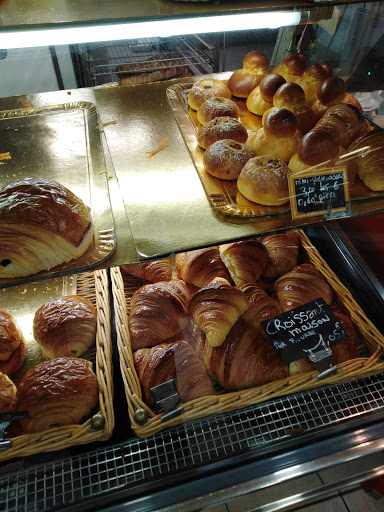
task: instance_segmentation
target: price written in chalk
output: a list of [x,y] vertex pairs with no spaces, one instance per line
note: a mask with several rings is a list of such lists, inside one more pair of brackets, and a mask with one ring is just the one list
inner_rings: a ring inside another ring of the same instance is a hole
[[299,217],[337,213],[344,212],[348,209],[349,201],[349,193],[346,169],[337,167],[337,171],[333,169],[328,171],[324,171],[320,174],[306,174],[303,172],[289,175],[289,183],[291,204],[292,218]]
[[262,326],[275,349],[282,363],[287,364],[307,356],[311,353],[319,349],[320,345],[329,347],[346,340],[348,337],[340,322],[333,313],[331,309],[322,298],[319,298],[282,314],[261,322]]

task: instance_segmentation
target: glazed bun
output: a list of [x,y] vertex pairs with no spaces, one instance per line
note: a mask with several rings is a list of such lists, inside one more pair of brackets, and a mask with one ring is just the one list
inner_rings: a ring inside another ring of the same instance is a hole
[[90,209],[74,194],[62,185],[50,180],[39,178],[28,178],[7,184],[0,192],[0,278],[10,278],[28,276],[51,268],[79,257],[86,251],[93,239],[93,226],[90,214]]
[[90,414],[93,408],[97,405],[99,389],[96,377],[92,370],[92,363],[83,359],[71,358],[60,358],[40,363],[25,374],[17,390],[17,396],[16,409],[22,411],[27,410],[31,418],[21,421],[24,430],[28,433],[38,432],[58,426],[80,423],[81,419]]
[[284,77],[287,82],[294,81],[299,77],[302,76],[307,66],[307,59],[303,54],[299,53],[293,53],[285,58],[282,62],[273,68],[272,72],[279,74]]
[[246,129],[239,120],[228,116],[221,116],[213,119],[201,127],[197,134],[197,141],[200,147],[207,150],[213,143],[223,139],[230,139],[241,143],[245,143],[248,137],[248,133]]
[[232,180],[237,179],[243,167],[248,160],[256,155],[248,145],[228,139],[223,139],[212,144],[205,152],[203,158],[204,169],[211,175],[224,180]]
[[25,341],[22,332],[18,327],[12,315],[4,311],[0,311],[0,372],[8,375],[12,374],[20,368],[24,361],[25,355]]
[[345,81],[341,78],[337,77],[330,77],[322,82],[317,91],[317,99],[311,107],[318,119],[319,119],[325,114],[329,107],[342,103],[344,103],[346,96],[346,85]]
[[305,101],[307,106],[311,107],[317,99],[317,91],[321,84],[328,78],[333,77],[333,70],[327,63],[323,62],[318,62],[308,68],[308,70],[304,73],[303,77],[299,78],[297,81],[304,91],[306,100]]
[[291,111],[295,115],[297,122],[297,127],[303,135],[315,126],[317,119],[315,113],[305,103],[305,94],[303,89],[299,84],[292,82],[288,82],[279,87],[273,98],[273,106],[279,108],[285,108]]
[[202,104],[209,98],[214,97],[220,97],[231,98],[231,93],[227,86],[221,81],[217,79],[211,78],[207,78],[199,81],[194,84],[188,94],[188,104],[192,109],[197,111]]
[[239,118],[239,109],[235,102],[229,98],[219,97],[213,97],[206,100],[199,108],[197,112],[197,118],[200,124],[204,125],[208,122],[217,117],[227,116],[235,118]]
[[264,54],[256,51],[251,51],[246,54],[243,59],[243,69],[236,70],[229,79],[227,84],[229,89],[234,96],[241,98],[247,98],[251,91],[258,86],[261,80],[265,74],[268,68],[268,60]]
[[246,104],[249,111],[257,115],[262,116],[267,110],[273,106],[273,97],[278,88],[285,83],[285,79],[280,75],[271,73],[264,76],[260,82],[259,86],[254,89],[248,96]]
[[16,404],[16,394],[17,390],[16,387],[12,381],[7,375],[0,373],[0,413],[4,413],[13,412],[15,408]]
[[339,145],[335,137],[330,133],[321,129],[317,129],[309,132],[302,138],[297,151],[299,159],[303,162],[311,166],[316,165],[326,160],[335,158],[338,154]]
[[97,317],[96,308],[89,299],[76,295],[70,295],[49,300],[40,307],[35,313],[33,323],[33,331],[34,337],[41,349],[44,359],[52,359],[58,357],[78,357],[84,353],[94,342],[96,337]]
[[268,68],[269,63],[267,57],[263,53],[256,51],[249,51],[243,58],[243,69],[251,73],[256,74],[262,74],[266,72]]
[[256,156],[264,155],[268,155],[283,161],[284,163],[288,163],[292,155],[296,153],[299,142],[301,138],[301,134],[297,128],[297,120],[293,113],[287,109],[280,109],[276,108],[268,111],[263,118],[263,127],[251,136],[248,143]]
[[289,202],[288,176],[291,172],[289,168],[279,159],[268,156],[259,156],[249,160],[245,165],[242,170],[237,181],[237,185],[240,192],[246,199],[263,205],[276,206],[282,205]]

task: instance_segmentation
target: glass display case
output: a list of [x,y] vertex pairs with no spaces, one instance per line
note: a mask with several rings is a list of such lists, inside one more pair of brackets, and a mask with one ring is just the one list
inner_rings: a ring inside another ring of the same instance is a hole
[[[0,347],[0,377],[1,393],[12,386],[13,397],[4,408],[0,399],[0,509],[5,510],[211,510],[291,510],[383,474],[384,341],[383,302],[384,118],[382,62],[384,12],[382,2],[320,1],[231,2],[181,0],[34,2],[0,1],[0,133],[0,330],[12,317],[19,342],[11,355]],[[99,396],[85,409],[91,394],[70,372],[79,361],[89,368]],[[217,114],[200,106],[217,98],[233,111],[220,110],[225,129],[216,138]],[[61,395],[65,379],[75,383],[69,399]],[[31,380],[37,367],[43,375],[41,388]],[[39,394],[29,404],[22,396],[37,388]],[[238,169],[233,153],[248,153]],[[253,81],[246,91],[239,77]],[[219,94],[206,93],[220,86]]]

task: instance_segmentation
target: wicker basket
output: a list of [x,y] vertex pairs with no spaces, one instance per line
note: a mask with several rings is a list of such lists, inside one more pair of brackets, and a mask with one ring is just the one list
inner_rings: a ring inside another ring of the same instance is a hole
[[107,271],[103,270],[81,274],[77,275],[77,294],[87,297],[93,302],[97,310],[97,320],[96,349],[91,350],[94,370],[96,374],[99,386],[99,401],[98,410],[82,424],[57,427],[38,433],[19,435],[11,438],[11,447],[0,452],[0,461],[22,456],[26,456],[41,452],[55,451],[67,448],[74,445],[78,445],[105,440],[111,437],[114,426],[113,397],[112,355],[111,338],[111,315],[109,297],[109,284]]
[[[133,292],[142,284],[141,280],[131,276],[122,276],[119,267],[111,269],[112,286],[120,364],[128,405],[129,414],[133,430],[139,437],[146,437],[168,427],[201,417],[230,411],[292,393],[363,377],[384,371],[384,363],[381,359],[384,348],[384,337],[369,320],[354,299],[349,291],[341,282],[322,258],[305,233],[298,232],[302,247],[308,259],[322,274],[334,291],[336,301],[341,310],[348,312],[359,334],[360,339],[370,353],[370,357],[361,357],[339,364],[337,372],[329,377],[319,380],[317,370],[292,376],[257,387],[199,398],[183,404],[184,413],[162,422],[162,414],[157,414],[148,407],[143,400],[140,383],[135,368],[130,343],[127,314]],[[142,424],[141,420],[144,416],[146,421]]]

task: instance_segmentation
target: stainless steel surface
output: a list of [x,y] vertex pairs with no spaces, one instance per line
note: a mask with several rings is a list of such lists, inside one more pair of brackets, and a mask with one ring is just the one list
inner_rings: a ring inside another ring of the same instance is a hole
[[77,280],[76,275],[73,275],[17,286],[13,286],[5,289],[0,289],[0,309],[11,314],[23,334],[26,344],[26,354],[24,363],[19,370],[12,375],[13,382],[18,385],[22,377],[28,370],[44,360],[39,346],[35,340],[33,334],[33,320],[35,312],[49,299],[55,298],[76,293],[77,285]]
[[2,152],[9,152],[12,158],[3,162],[0,178],[0,188],[13,181],[28,177],[50,179],[59,182],[70,190],[90,208],[94,229],[94,240],[86,252],[78,258],[35,275],[23,278],[1,279],[0,284],[6,286],[43,278],[52,277],[76,271],[85,271],[101,263],[110,257],[115,247],[114,227],[108,188],[107,172],[99,130],[99,123],[95,104],[88,102],[69,102],[64,104],[0,111],[0,127]]

